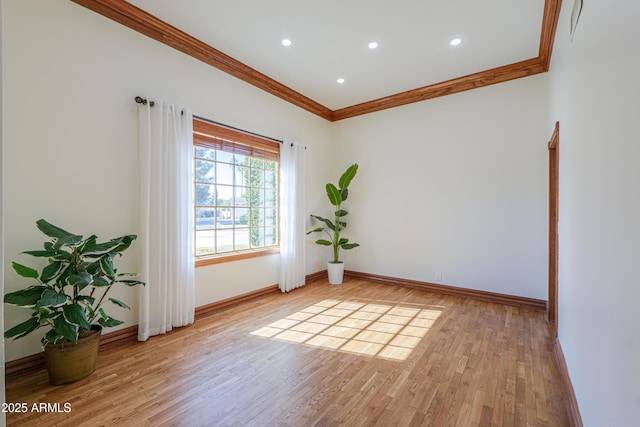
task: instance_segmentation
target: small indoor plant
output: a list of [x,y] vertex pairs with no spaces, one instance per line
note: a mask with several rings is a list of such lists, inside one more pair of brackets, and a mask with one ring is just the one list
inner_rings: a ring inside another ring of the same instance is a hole
[[5,338],[21,338],[41,328],[48,329],[42,340],[51,384],[58,385],[84,378],[93,372],[97,356],[101,329],[124,323],[111,317],[105,312],[104,305],[107,301],[120,307],[129,308],[127,304],[107,295],[115,284],[133,286],[145,283],[131,278],[132,273],[118,273],[113,264],[113,258],[129,248],[137,235],[126,235],[99,244],[95,235],[86,238],[70,233],[41,219],[36,222],[38,229],[51,239],[45,242],[42,250],[24,251],[30,256],[48,258],[48,262],[40,271],[13,261],[12,266],[17,274],[36,282],[23,289],[5,294],[3,302],[33,310],[30,319],[11,328],[4,333]]
[[324,246],[332,246],[333,250],[333,260],[327,263],[327,269],[330,284],[341,284],[343,279],[344,271],[344,262],[339,260],[339,249],[352,249],[359,246],[359,244],[350,242],[347,238],[341,237],[341,232],[347,225],[343,218],[349,213],[342,208],[342,203],[348,198],[348,187],[357,172],[358,168],[358,164],[352,164],[341,176],[337,187],[331,183],[326,183],[326,192],[329,200],[334,210],[334,221],[317,215],[310,215],[315,219],[325,224],[306,233],[324,232],[328,235],[329,239],[318,239],[315,243]]

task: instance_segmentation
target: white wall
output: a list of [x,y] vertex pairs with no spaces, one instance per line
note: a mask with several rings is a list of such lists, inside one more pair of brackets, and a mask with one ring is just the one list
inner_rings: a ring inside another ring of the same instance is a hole
[[636,426],[640,417],[640,309],[639,258],[640,252],[640,166],[640,92],[638,42],[640,38],[640,2],[629,0],[611,0],[606,2],[585,1],[581,18],[572,42],[569,38],[569,18],[572,2],[565,2],[557,33],[550,73],[551,105],[550,122],[560,121],[559,336],[585,426]]
[[[347,209],[350,213],[346,235],[363,246],[344,254],[348,269],[396,277],[542,299],[547,299],[546,253],[547,161],[547,142],[551,133],[547,123],[547,76],[540,75],[353,118],[336,123],[339,170],[354,162],[360,163],[359,175],[354,179]],[[436,279],[436,272],[442,272],[442,281]]]
[[[18,253],[40,247],[43,237],[35,227],[35,220],[42,218],[81,234],[95,233],[104,239],[136,232],[138,218],[137,199],[137,126],[135,96],[140,95],[189,107],[198,115],[277,138],[294,138],[306,145],[309,159],[307,176],[309,212],[322,194],[324,182],[331,177],[326,170],[333,132],[330,123],[67,0],[9,0],[4,3],[4,52],[5,160],[3,174],[5,185],[5,261],[32,262],[31,258]],[[196,269],[197,306],[276,284],[279,259],[277,255]],[[6,359],[11,360],[39,352],[39,336],[6,342]],[[125,327],[137,323],[137,290],[123,289],[119,296],[134,308],[130,312],[114,307],[113,316],[126,321]],[[28,317],[28,310],[6,306],[6,325],[12,326]],[[137,271],[138,250],[134,243],[133,249],[120,262],[121,271]],[[6,292],[25,286],[25,282],[10,269],[5,274]],[[321,269],[317,254],[309,251],[308,273]]]

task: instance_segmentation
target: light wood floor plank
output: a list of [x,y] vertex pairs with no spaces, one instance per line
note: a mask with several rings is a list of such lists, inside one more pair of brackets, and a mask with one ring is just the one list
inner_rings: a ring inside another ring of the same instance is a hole
[[46,372],[36,372],[6,382],[7,402],[72,404],[70,413],[41,413],[7,414],[8,425],[35,426],[243,426],[568,426],[568,421],[550,330],[542,312],[351,279],[338,287],[321,280],[287,294],[271,294],[200,320],[195,324],[143,342],[106,350],[99,355],[97,370],[90,377],[66,386],[49,387]]

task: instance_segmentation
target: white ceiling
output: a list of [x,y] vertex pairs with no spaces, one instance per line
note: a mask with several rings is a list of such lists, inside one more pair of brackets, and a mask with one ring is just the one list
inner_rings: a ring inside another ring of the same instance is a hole
[[[132,4],[270,77],[333,110],[538,56],[544,0],[321,0],[127,0]],[[463,38],[462,44],[454,48],[447,43],[454,37]],[[372,40],[379,41],[380,47],[374,51],[367,48],[367,43]],[[283,38],[290,38],[293,44],[287,48],[280,43]],[[342,76],[346,82],[341,85],[335,81]]]

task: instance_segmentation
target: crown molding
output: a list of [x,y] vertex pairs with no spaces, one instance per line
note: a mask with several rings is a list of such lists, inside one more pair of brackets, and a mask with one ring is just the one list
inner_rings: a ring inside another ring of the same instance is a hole
[[199,40],[123,0],[70,0],[76,3],[147,36],[250,84],[310,112],[328,120],[332,119],[332,110],[282,84]]
[[426,86],[336,110],[332,110],[288,87],[144,11],[123,0],[70,0],[76,3],[218,69],[222,71],[329,121],[336,121],[399,106],[482,87],[537,74],[548,71],[562,0],[545,0],[539,50],[537,57]]

